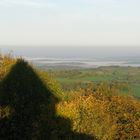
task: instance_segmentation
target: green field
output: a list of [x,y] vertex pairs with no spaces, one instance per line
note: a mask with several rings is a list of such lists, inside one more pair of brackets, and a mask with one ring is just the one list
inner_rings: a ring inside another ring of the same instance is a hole
[[111,66],[109,67],[102,67],[94,69],[76,69],[70,70],[72,69],[66,70],[60,70],[50,71],[50,73],[54,75],[55,79],[62,84],[62,86],[64,89],[68,89],[68,87],[72,88],[73,87],[79,83],[83,84],[84,83],[99,83],[104,81],[110,83],[114,83],[112,82],[123,84],[121,83],[128,85],[128,87],[127,87],[131,93],[132,94],[135,96],[140,97],[140,68],[128,67]]

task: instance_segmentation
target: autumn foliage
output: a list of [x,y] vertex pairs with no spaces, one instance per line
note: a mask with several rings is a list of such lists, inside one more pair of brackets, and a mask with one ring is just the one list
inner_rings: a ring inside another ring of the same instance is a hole
[[70,101],[65,101],[58,104],[57,108],[58,114],[70,119],[73,123],[73,131],[77,132],[84,133],[94,136],[98,139],[103,140],[125,140],[129,139],[140,138],[140,102],[136,99],[134,97],[128,96],[119,96],[115,95],[109,98],[105,96],[100,96],[100,99],[99,97],[96,93],[89,90],[89,94],[85,91],[82,90],[74,93],[77,96],[73,97]]
[[[93,84],[89,85],[86,89],[72,90],[67,93],[64,92],[56,81],[54,81],[52,77],[45,72],[35,69],[25,61],[21,59],[15,59],[10,56],[0,56],[0,104],[0,139],[9,139],[9,138],[38,140],[43,139],[57,140],[61,139],[68,140],[95,140],[93,139],[102,140],[127,140],[140,139],[140,100],[132,96],[122,95],[120,94],[118,89],[121,85],[114,84],[110,85],[105,82],[99,84],[98,86]],[[20,77],[16,76],[20,74]],[[24,73],[26,75],[21,75]]]

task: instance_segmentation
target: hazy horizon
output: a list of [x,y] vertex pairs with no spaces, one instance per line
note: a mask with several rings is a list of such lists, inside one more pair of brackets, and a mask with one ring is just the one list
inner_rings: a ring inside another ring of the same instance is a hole
[[73,0],[69,1],[59,0],[16,0],[1,0],[0,3],[0,48],[2,52],[7,53],[10,51],[13,51],[13,55],[33,57],[50,57],[79,58],[77,57],[86,58],[109,58],[139,57],[140,55],[140,8],[139,9],[140,1],[138,0]]
[[108,47],[104,46],[96,47],[79,47],[81,46],[74,47],[66,46],[64,47],[58,46],[48,47],[50,46],[42,47],[44,46],[39,47],[35,46],[36,47],[26,46],[21,46],[17,47],[11,46],[0,46],[0,49],[2,53],[9,53],[9,52],[16,56],[36,57],[43,57],[60,58],[113,58],[118,58],[116,59],[123,58],[140,57],[140,47]]

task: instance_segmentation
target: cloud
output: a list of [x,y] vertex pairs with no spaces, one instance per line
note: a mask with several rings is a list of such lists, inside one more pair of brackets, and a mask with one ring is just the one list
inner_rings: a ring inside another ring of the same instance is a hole
[[46,8],[44,7],[51,8],[52,8],[56,6],[56,4],[52,3],[48,2],[50,3],[46,2],[37,1],[29,0],[1,0],[0,2],[0,6],[10,7],[17,6],[23,6],[37,8],[44,8],[42,7]]

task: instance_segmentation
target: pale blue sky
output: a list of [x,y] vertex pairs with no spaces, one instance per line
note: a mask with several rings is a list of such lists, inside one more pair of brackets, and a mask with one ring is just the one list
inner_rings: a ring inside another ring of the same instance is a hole
[[140,0],[0,0],[0,45],[5,45],[40,46],[133,46],[140,46]]

